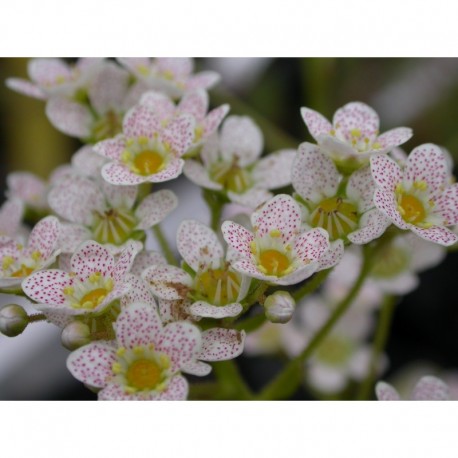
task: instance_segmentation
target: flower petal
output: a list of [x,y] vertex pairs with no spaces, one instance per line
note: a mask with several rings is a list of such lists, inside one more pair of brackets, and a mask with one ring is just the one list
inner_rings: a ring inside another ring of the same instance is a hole
[[264,204],[262,208],[256,211],[252,214],[251,221],[257,237],[262,237],[274,230],[280,231],[283,242],[286,243],[298,234],[301,224],[301,213],[299,205],[293,198],[285,194],[279,194]]
[[251,258],[252,254],[251,252],[250,245],[254,240],[254,237],[252,233],[239,224],[230,221],[226,221],[222,224],[221,228],[225,241],[236,250],[240,254],[245,257]]
[[167,217],[167,215],[173,211],[178,206],[178,199],[172,191],[164,189],[151,194],[144,198],[135,211],[135,215],[140,221],[137,226],[136,229],[146,230],[157,224]]
[[202,301],[197,301],[192,304],[190,308],[190,313],[194,316],[200,318],[207,318],[220,319],[228,317],[236,317],[243,311],[243,307],[239,303],[234,303],[223,306],[212,305],[206,302]]
[[81,138],[88,138],[91,134],[91,126],[93,121],[93,117],[89,109],[85,106],[79,103],[73,101],[65,97],[55,96],[49,99],[46,105],[46,114],[51,123],[60,131],[70,136]]
[[410,229],[419,236],[426,240],[445,246],[450,246],[454,244],[458,241],[458,235],[453,232],[447,228],[438,226],[435,226],[428,229],[423,229],[416,226],[411,225]]
[[61,230],[59,220],[53,216],[48,216],[38,222],[33,229],[29,237],[28,244],[28,248],[32,251],[40,251],[43,261],[48,259],[51,256],[58,246],[58,241]]
[[231,201],[238,204],[251,209],[255,209],[260,205],[266,202],[273,197],[273,194],[265,189],[261,188],[252,188],[242,194],[239,194],[231,191],[227,191],[227,195]]
[[354,129],[360,129],[362,137],[367,137],[370,139],[375,139],[379,128],[379,118],[376,112],[369,106],[361,102],[350,102],[335,112],[333,119],[333,126],[344,134],[347,140],[349,140],[351,134],[349,133]]
[[395,161],[388,156],[383,154],[375,155],[370,158],[371,172],[377,186],[387,192],[394,192],[397,184],[401,182],[403,174],[401,169]]
[[101,141],[97,143],[93,146],[93,151],[105,157],[116,160],[120,160],[122,154],[125,149],[126,144],[125,139],[121,134],[113,138]]
[[21,94],[41,100],[46,100],[47,96],[38,86],[30,82],[30,81],[18,78],[8,78],[5,82],[6,86],[10,89]]
[[220,148],[222,156],[225,160],[231,162],[234,158],[238,158],[238,165],[244,167],[254,162],[261,154],[263,147],[263,136],[259,127],[255,124],[251,118],[243,116],[229,116],[223,124],[220,139]]
[[149,91],[142,95],[139,103],[147,107],[161,120],[167,121],[169,119],[175,114],[176,107],[172,100],[167,96],[161,92],[153,91]]
[[172,119],[172,120],[161,134],[163,139],[169,144],[174,152],[181,156],[191,147],[194,137],[195,121],[194,117],[188,114],[183,114]]
[[186,296],[188,289],[192,287],[193,282],[189,274],[178,267],[166,265],[153,265],[142,272],[142,277],[150,286],[154,294],[162,299],[171,300],[176,300],[181,299]]
[[325,198],[335,196],[340,179],[340,176],[332,160],[321,151],[320,147],[307,143],[302,143],[294,160],[292,168],[291,180],[294,188],[299,195],[305,200],[309,200],[316,203]]
[[187,380],[183,377],[178,375],[173,377],[166,389],[157,397],[157,400],[177,401],[181,401],[187,399],[189,388]]
[[181,368],[182,372],[196,376],[204,376],[208,375],[211,371],[212,369],[211,365],[205,363],[200,361],[190,361],[190,362],[183,364]]
[[159,264],[166,265],[167,261],[161,253],[154,251],[148,251],[144,250],[138,253],[136,257],[133,265],[131,269],[131,273],[140,276],[141,274],[146,268],[155,264]]
[[149,304],[141,303],[133,303],[122,309],[122,310],[113,326],[115,330],[116,336],[119,346],[131,349],[137,346],[148,346],[151,344],[157,345],[163,327],[157,309]]
[[381,401],[397,401],[401,400],[401,399],[397,391],[394,387],[387,383],[382,381],[381,381],[376,384],[376,388],[375,389],[377,398]]
[[227,114],[229,112],[230,108],[228,104],[224,104],[210,111],[203,121],[203,137],[207,138],[213,134],[218,128],[224,118]]
[[67,359],[67,368],[73,376],[84,383],[94,387],[101,388],[107,385],[109,378],[113,376],[112,366],[116,361],[116,352],[114,347],[102,342],[93,342],[72,352]]
[[143,246],[141,242],[135,241],[129,241],[126,246],[123,250],[118,257],[113,269],[113,277],[116,282],[120,282],[124,278],[126,274],[130,269],[134,261],[136,254],[141,250]]
[[180,225],[177,232],[177,248],[180,254],[188,265],[196,272],[200,270],[206,270],[210,268],[215,269],[221,265],[224,254],[223,248],[215,232],[205,225],[195,220],[184,220]]
[[148,285],[143,279],[136,275],[127,274],[125,278],[125,282],[131,286],[130,290],[121,299],[121,306],[124,307],[128,306],[129,304],[140,303],[148,304],[154,308],[157,308],[157,305],[151,290]]
[[373,198],[376,186],[372,175],[370,165],[359,169],[350,176],[346,189],[346,193],[348,197],[357,203],[359,213],[363,213],[373,207],[374,207]]
[[280,285],[285,285],[285,286],[297,284],[298,283],[313,275],[313,274],[319,270],[319,265],[316,261],[306,265],[298,269],[287,275],[278,278],[271,282]]
[[270,154],[257,162],[253,170],[252,174],[257,186],[268,189],[276,189],[291,184],[292,178],[292,170],[293,162],[296,156],[296,150],[290,149],[285,149]]
[[174,158],[170,160],[170,161],[165,169],[158,173],[147,177],[148,180],[154,183],[165,182],[163,181],[168,181],[177,177],[181,174],[185,161],[181,159]]
[[449,387],[440,379],[436,377],[432,376],[423,376],[419,381],[414,388],[412,396],[413,400],[424,401],[441,401],[450,400]]
[[[77,224],[63,223],[60,224],[61,228],[60,235],[58,243],[62,253],[70,253],[74,253],[80,244],[84,241],[89,240],[92,236],[91,232],[85,227]],[[59,259],[61,259],[62,255],[61,253]]]
[[152,138],[156,132],[160,131],[160,118],[145,105],[136,105],[127,112],[123,120],[123,129],[124,135],[128,138],[134,138],[143,137]]
[[187,113],[191,115],[199,122],[204,119],[208,109],[209,103],[209,99],[208,94],[205,90],[201,89],[196,91],[188,92],[184,95],[179,104],[178,107],[181,113]]
[[186,84],[186,89],[188,90],[205,89],[209,89],[216,85],[221,79],[219,74],[215,72],[211,71],[203,71],[191,76],[188,80]]
[[118,163],[112,162],[104,165],[101,172],[104,179],[108,182],[115,185],[135,185],[143,183],[149,181],[149,177],[147,177],[135,174],[128,169],[128,167]]
[[124,209],[131,209],[133,206],[136,200],[138,192],[138,186],[114,186],[104,180],[102,184],[103,193],[111,207],[117,208],[121,207]]
[[408,141],[413,135],[412,129],[404,127],[399,127],[385,132],[377,138],[377,142],[381,145],[383,150],[387,150],[388,151]]
[[436,212],[440,213],[445,220],[444,225],[446,226],[450,225],[454,225],[458,223],[458,184],[456,183],[446,189],[435,202],[437,208]]
[[344,246],[343,241],[340,239],[330,243],[330,247],[325,253],[319,260],[318,265],[319,263],[318,271],[327,269],[335,266],[340,263],[344,253]]
[[375,205],[378,209],[383,214],[398,227],[405,230],[409,228],[409,226],[402,218],[397,208],[396,202],[393,193],[387,192],[380,189],[376,189],[374,196],[374,201]]
[[22,286],[23,291],[32,299],[41,304],[58,305],[62,305],[66,303],[66,299],[63,293],[63,289],[67,286],[71,286],[74,281],[67,272],[55,269],[50,269],[37,272],[28,277],[23,281]]
[[246,336],[245,331],[238,331],[233,329],[217,328],[213,328],[207,330],[202,333],[202,347],[197,358],[207,361],[218,361],[229,360],[237,357],[243,352],[245,336]]
[[317,140],[319,135],[324,134],[329,134],[332,129],[331,123],[323,116],[319,113],[307,107],[303,107],[301,110],[301,114],[304,121],[310,133],[315,140]]
[[46,194],[47,190],[47,186],[44,180],[33,174],[28,172],[16,172],[8,174],[7,178],[8,194],[10,198],[17,198],[21,200],[32,207],[45,208],[47,207]]
[[73,255],[71,260],[72,272],[76,273],[81,281],[85,281],[93,272],[100,272],[103,276],[110,275],[114,266],[114,259],[108,249],[93,241],[85,241],[79,248],[77,252]]
[[191,181],[198,186],[209,189],[214,190],[220,190],[223,188],[221,184],[211,180],[207,171],[200,163],[194,160],[186,160],[184,165],[183,172],[186,177]]
[[24,210],[24,206],[23,202],[18,199],[11,199],[4,202],[0,209],[0,241],[2,236],[14,237],[15,236],[22,219],[22,217]]
[[373,240],[380,237],[391,223],[378,209],[374,208],[363,215],[360,220],[358,230],[354,231],[347,236],[348,240],[355,244],[360,245],[368,243]]
[[330,249],[329,236],[328,232],[321,228],[315,228],[311,230],[303,233],[295,239],[294,244],[296,255],[305,263],[312,261],[319,261],[324,254]]

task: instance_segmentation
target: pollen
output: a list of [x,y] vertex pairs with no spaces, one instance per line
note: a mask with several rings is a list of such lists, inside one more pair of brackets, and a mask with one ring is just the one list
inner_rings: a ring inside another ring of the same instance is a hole
[[105,288],[98,288],[89,292],[82,297],[79,303],[83,305],[81,306],[86,309],[92,309],[96,308],[99,304],[103,302],[108,292]]
[[161,154],[155,151],[151,150],[145,150],[138,154],[133,160],[133,165],[140,175],[145,176],[151,175],[156,173],[160,171],[164,164],[164,160]]
[[279,251],[274,249],[270,249],[262,252],[259,258],[259,262],[260,266],[264,269],[266,274],[270,275],[281,276],[288,272],[287,271],[291,264],[287,256]]
[[416,225],[423,222],[426,217],[426,212],[423,204],[420,199],[410,194],[403,194],[398,201],[398,209],[401,214],[403,219],[408,223]]
[[41,259],[42,255],[40,251],[37,250],[35,251],[31,254],[31,258],[35,261],[37,262],[38,261]]
[[426,190],[428,187],[426,181],[415,181],[413,184],[414,188],[415,188],[422,191]]
[[280,237],[281,237],[281,231],[277,229],[274,229],[269,232],[269,234],[270,236],[275,238]]
[[161,379],[162,368],[156,362],[149,359],[140,359],[133,362],[126,371],[126,380],[129,386],[136,390],[152,390],[157,386]]

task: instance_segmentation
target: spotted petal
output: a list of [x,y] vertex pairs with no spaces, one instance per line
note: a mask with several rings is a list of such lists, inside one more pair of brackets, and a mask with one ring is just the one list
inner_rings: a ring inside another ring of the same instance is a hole
[[412,394],[413,400],[426,401],[424,400],[433,401],[444,401],[450,399],[450,395],[448,386],[444,382],[438,378],[433,376],[423,376],[416,385],[414,389]]
[[160,120],[158,116],[145,105],[137,105],[128,111],[123,120],[123,129],[124,135],[128,138],[135,138],[142,137],[153,138],[154,134],[160,130]]
[[384,191],[389,192],[394,192],[397,184],[401,182],[403,174],[401,169],[395,161],[388,156],[380,154],[382,155],[375,155],[370,158],[371,169],[372,175],[375,181],[376,185]]
[[373,240],[380,237],[391,223],[378,209],[375,208],[365,213],[361,218],[359,224],[359,229],[347,235],[348,240],[355,244],[359,245],[368,243]]
[[332,160],[321,151],[320,147],[307,143],[302,143],[295,158],[293,163],[291,180],[294,188],[299,195],[305,200],[309,200],[316,203],[325,198],[330,197],[335,195],[339,184],[340,176]]
[[178,200],[176,196],[172,191],[164,189],[151,194],[144,198],[135,211],[135,215],[140,221],[136,229],[146,230],[162,221],[166,216],[176,208],[178,204]]
[[46,100],[47,96],[44,91],[34,84],[27,80],[22,79],[18,78],[8,78],[5,82],[6,86],[10,89],[21,94],[41,100]]
[[445,246],[450,246],[454,244],[458,241],[458,235],[453,232],[447,228],[438,226],[434,226],[428,229],[423,229],[413,225],[410,225],[410,229],[419,236],[426,240]]
[[203,301],[197,301],[190,306],[190,312],[194,317],[220,319],[230,317],[236,317],[243,311],[243,307],[237,303],[228,304],[223,306],[219,306],[213,305]]
[[86,138],[90,136],[91,132],[91,126],[93,121],[93,117],[89,109],[85,106],[79,103],[73,101],[65,97],[55,96],[49,99],[46,106],[46,114],[51,123],[60,131],[68,135],[79,138]]
[[63,289],[68,286],[73,286],[74,281],[67,272],[55,269],[36,272],[23,281],[22,286],[23,291],[32,299],[40,304],[59,305],[63,305],[66,303],[66,299],[63,293]]
[[130,269],[138,252],[142,249],[143,245],[137,241],[129,241],[117,259],[115,266],[114,266],[112,275],[116,282],[120,281],[124,278],[126,274]]
[[377,138],[377,143],[381,144],[382,150],[389,151],[398,146],[408,141],[413,135],[412,129],[404,127],[399,127],[385,132]]
[[185,161],[181,159],[176,158],[172,158],[165,169],[158,173],[146,178],[153,183],[165,182],[163,181],[168,181],[177,177],[181,174]]
[[229,105],[225,104],[210,111],[203,121],[203,136],[205,139],[212,135],[218,128],[222,121],[229,111],[230,109]]
[[255,230],[257,237],[262,237],[274,230],[280,231],[282,240],[286,243],[298,234],[301,224],[301,213],[299,205],[293,198],[285,194],[279,194],[270,200],[259,210],[253,213],[251,219],[252,225]]
[[272,193],[263,188],[259,188],[255,187],[257,188],[252,188],[245,192],[241,194],[236,193],[231,191],[227,191],[227,195],[231,201],[238,204],[251,209],[254,209],[266,202],[273,197]]
[[135,258],[134,264],[131,269],[131,273],[135,274],[140,276],[141,274],[146,268],[155,264],[159,264],[166,265],[167,261],[161,253],[154,251],[150,251],[142,250]]
[[336,130],[339,129],[345,136],[348,141],[351,129],[360,129],[362,137],[367,137],[372,140],[377,136],[379,125],[379,118],[376,112],[372,108],[365,104],[360,102],[350,102],[343,107],[337,110],[333,118],[333,125]]
[[245,336],[246,336],[245,331],[239,331],[231,329],[219,328],[215,328],[204,331],[202,334],[202,348],[198,356],[199,359],[206,361],[218,361],[229,360],[237,357],[243,352]]
[[47,260],[57,248],[60,234],[60,224],[57,218],[53,216],[48,216],[37,223],[29,236],[28,247],[32,252],[36,250],[41,253],[43,260]]
[[97,153],[105,157],[116,160],[120,160],[122,154],[125,149],[126,144],[125,139],[121,134],[113,138],[105,140],[99,142],[93,146],[93,150]]
[[147,281],[155,295],[163,299],[170,300],[176,300],[181,299],[186,295],[189,288],[192,287],[192,280],[189,274],[177,267],[165,265],[153,265],[146,269],[142,274],[142,278]]
[[105,387],[109,379],[113,375],[112,366],[116,361],[116,352],[114,347],[102,342],[93,342],[72,352],[67,359],[67,368],[74,377],[86,384],[99,388]]
[[398,210],[393,193],[387,192],[380,189],[377,189],[374,194],[374,201],[375,205],[380,211],[383,214],[397,226],[402,229],[407,230],[410,226],[402,218]]
[[252,254],[251,252],[250,245],[254,240],[254,237],[252,233],[239,224],[229,221],[225,221],[221,228],[225,241],[240,254],[245,257],[251,258]]
[[100,272],[104,276],[111,274],[114,264],[114,259],[108,249],[93,241],[85,241],[80,247],[76,253],[72,257],[71,261],[72,271],[78,275],[80,281],[85,281],[93,272]]
[[138,175],[130,171],[128,167],[118,163],[112,162],[104,165],[101,172],[104,179],[108,182],[115,185],[137,185],[149,181],[149,177]]
[[348,181],[346,192],[347,196],[358,204],[358,212],[363,213],[365,212],[374,206],[373,197],[376,185],[372,176],[370,165],[358,170],[351,175]]
[[323,255],[327,252],[330,247],[329,240],[329,234],[323,228],[316,228],[303,233],[296,238],[294,242],[296,255],[305,263],[312,261],[319,261]]
[[201,361],[190,361],[190,362],[183,364],[181,368],[182,372],[193,375],[198,376],[205,376],[209,374],[211,372],[212,368],[210,365],[205,363]]
[[162,323],[156,308],[149,304],[139,303],[135,303],[129,305],[122,310],[118,317],[114,326],[117,340],[120,346],[131,349],[137,346],[146,346],[157,343],[161,332],[163,328]]
[[391,385],[386,383],[386,382],[381,381],[376,384],[376,393],[378,400],[385,401],[398,401],[401,399],[397,391]]
[[292,172],[293,162],[296,156],[296,150],[289,149],[285,149],[270,154],[264,158],[257,162],[253,170],[252,175],[258,186],[268,189],[276,189],[291,184],[292,178]]
[[46,208],[47,204],[46,199],[47,185],[40,177],[28,172],[14,172],[7,175],[8,195],[11,197],[17,197],[25,203],[34,207]]
[[458,185],[456,183],[446,189],[435,202],[439,212],[445,221],[444,224],[446,226],[458,224]]
[[171,146],[172,150],[180,156],[184,154],[191,147],[194,137],[195,121],[194,117],[188,114],[184,114],[174,118],[162,133],[162,138]]
[[195,117],[198,122],[203,120],[207,112],[209,103],[209,99],[208,95],[206,91],[201,89],[202,90],[198,90],[186,93],[181,100],[178,106],[179,110],[183,113],[188,113]]
[[152,292],[148,285],[143,279],[136,275],[128,273],[125,278],[125,282],[130,285],[130,289],[126,295],[121,298],[121,305],[124,307],[134,303],[142,303],[147,304],[156,309],[157,305]]
[[301,114],[304,121],[310,133],[314,138],[316,140],[318,140],[318,136],[322,134],[329,134],[332,129],[331,123],[323,116],[319,113],[307,107],[303,107],[301,110]]
[[140,104],[147,106],[160,120],[166,121],[172,117],[176,109],[175,105],[170,98],[160,92],[154,91],[149,91],[142,95],[140,100]]
[[319,260],[319,266],[317,270],[323,270],[328,269],[335,266],[339,264],[344,254],[344,246],[343,241],[340,239],[330,243],[330,247],[325,253]]
[[209,89],[216,85],[220,80],[220,76],[218,73],[211,71],[203,71],[191,76],[188,80],[186,86],[187,90],[205,89]]
[[224,187],[219,183],[212,181],[206,169],[198,162],[194,160],[186,160],[183,170],[184,175],[191,181],[198,186],[209,189],[214,190],[220,190]]

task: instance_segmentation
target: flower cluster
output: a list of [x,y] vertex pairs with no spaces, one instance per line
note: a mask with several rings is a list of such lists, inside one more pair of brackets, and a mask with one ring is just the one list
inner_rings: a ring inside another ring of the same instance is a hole
[[[383,304],[380,313],[395,303],[392,296],[406,294],[418,285],[417,273],[442,261],[446,247],[458,242],[458,184],[453,184],[448,154],[437,145],[418,145],[407,158],[397,147],[413,137],[411,128],[399,127],[379,135],[379,118],[373,109],[361,102],[352,102],[336,111],[332,123],[310,108],[301,108],[302,117],[316,143],[303,142],[297,149],[284,148],[265,155],[263,132],[253,118],[229,115],[229,105],[211,106],[208,92],[219,80],[219,75],[209,71],[194,73],[192,59],[120,59],[81,59],[72,65],[60,59],[33,59],[29,66],[30,81],[11,78],[6,83],[11,89],[46,102],[46,115],[58,130],[83,142],[69,164],[59,167],[46,181],[24,171],[8,175],[7,199],[0,209],[0,291],[29,297],[38,313],[30,316],[15,305],[0,311],[0,331],[15,336],[40,318],[62,328],[62,344],[71,351],[66,365],[73,376],[97,392],[100,400],[186,400],[190,385],[183,374],[205,377],[212,371],[212,362],[229,361],[242,354],[285,354],[304,369],[304,384],[324,398],[353,390],[356,385],[371,386],[388,365],[387,355],[372,350],[369,342],[375,326],[373,312]],[[183,175],[200,188],[211,213],[211,226],[193,218],[181,221],[176,234],[177,254],[169,245],[160,223],[181,206],[171,187]],[[241,377],[232,365],[227,372],[217,371],[215,397],[254,397],[241,380],[232,383],[223,377]],[[437,379],[422,379],[413,396],[417,399],[447,397]],[[381,381],[377,386],[378,399],[399,398],[394,388]],[[275,379],[259,396],[266,399],[277,396]],[[221,219],[226,204],[237,204],[238,212]],[[153,233],[163,253],[150,249]],[[279,392],[294,391],[296,380]]]

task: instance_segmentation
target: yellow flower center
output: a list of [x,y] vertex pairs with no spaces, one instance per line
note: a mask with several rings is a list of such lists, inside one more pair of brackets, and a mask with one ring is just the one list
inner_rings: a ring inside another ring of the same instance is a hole
[[11,274],[11,277],[19,278],[28,276],[29,275],[34,271],[34,269],[23,264],[22,263],[20,269],[17,270]]
[[414,224],[415,225],[422,222],[426,217],[426,212],[423,204],[420,199],[411,194],[403,194],[398,202],[398,208],[404,220],[408,223]]
[[95,142],[101,141],[110,138],[114,137],[122,131],[122,116],[114,111],[110,110],[102,117],[97,120],[94,124],[92,128],[92,136]]
[[145,150],[136,155],[134,159],[133,158],[133,163],[136,173],[145,176],[151,175],[157,173],[161,168],[164,162],[163,156],[159,153],[155,151],[151,150]]
[[323,362],[333,366],[344,364],[348,359],[353,351],[353,347],[350,341],[338,336],[332,335],[325,339],[319,347],[316,354],[318,359]]
[[212,304],[215,305],[226,305],[235,301],[236,301],[240,287],[240,279],[239,275],[226,269],[211,269],[196,275],[195,290],[198,292]]
[[81,298],[80,303],[84,309],[93,309],[97,307],[101,303],[102,303],[109,291],[105,288],[97,288],[87,293]]
[[280,276],[284,274],[289,268],[291,264],[287,256],[279,251],[274,249],[269,249],[260,253],[259,260],[259,265],[266,274],[271,275]]
[[237,165],[236,160],[232,163],[226,162],[218,162],[211,165],[209,172],[209,174],[213,181],[219,183],[227,190],[238,193],[242,193],[249,189],[253,185],[249,172],[243,168]]
[[116,245],[120,245],[127,241],[131,236],[134,229],[138,221],[132,212],[127,210],[111,209],[101,213],[95,212],[94,222],[92,228],[93,230],[94,240],[102,244],[108,243]]
[[311,225],[314,227],[321,227],[328,231],[331,241],[346,236],[357,228],[359,217],[357,207],[351,203],[339,197],[331,197],[333,198],[328,198],[319,203],[318,207],[311,213]]
[[125,374],[126,380],[129,386],[138,390],[149,390],[154,389],[161,379],[162,371],[162,367],[152,360],[148,359],[139,359],[130,364]]

